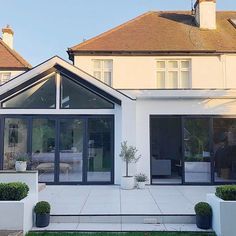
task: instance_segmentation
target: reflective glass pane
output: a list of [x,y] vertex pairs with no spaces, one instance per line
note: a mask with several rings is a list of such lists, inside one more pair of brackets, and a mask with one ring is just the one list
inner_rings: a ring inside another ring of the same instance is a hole
[[37,109],[44,108],[55,108],[56,100],[56,94],[55,77],[48,79],[41,82],[11,98],[2,103],[2,107],[7,108],[33,108]]
[[169,72],[168,75],[168,79],[169,85],[168,83],[168,88],[178,88],[178,72],[172,71],[173,72]]
[[168,64],[169,69],[170,68],[177,69],[178,67],[178,61],[169,61]]
[[39,181],[42,182],[53,182],[54,180],[55,158],[55,120],[47,119],[33,119],[32,130],[32,169],[34,170],[38,170],[39,174]]
[[189,82],[190,84],[189,77],[189,72],[187,71],[182,71],[181,74],[181,88],[189,88],[190,86],[190,85]]
[[200,182],[205,182],[203,183],[211,182],[211,164],[210,160],[209,129],[209,119],[205,118],[185,118],[184,121],[184,146],[185,168],[185,182],[189,182],[193,183]]
[[110,72],[104,72],[104,83],[105,83],[110,86],[111,86],[111,77],[112,73]]
[[165,67],[165,61],[157,61],[156,63],[157,69],[164,69]]
[[83,145],[84,125],[84,121],[80,119],[65,119],[60,121],[60,171],[59,180],[63,182],[72,181],[82,181],[83,154]]
[[96,119],[90,118],[92,119],[88,119],[88,146],[89,144],[88,151],[88,163],[87,180],[94,182],[98,181],[103,182],[111,182],[112,161],[113,157],[112,144],[112,137],[113,123],[112,119],[108,118],[100,118]]
[[159,89],[164,88],[165,88],[165,72],[163,72],[161,71],[157,72],[157,88],[161,88]]
[[93,61],[94,65],[94,69],[101,69],[101,60],[95,60]]
[[226,118],[217,118],[213,119],[213,128],[214,134],[213,138],[214,158],[214,174],[215,182],[232,182],[236,180],[236,119]]
[[6,118],[5,120],[4,135],[4,158],[3,169],[9,170],[14,169],[15,169],[15,157],[19,154],[26,154],[27,152],[27,122],[25,119],[15,118]]
[[94,71],[94,77],[100,80],[101,80],[101,72],[99,71]]
[[104,60],[104,69],[108,69],[111,70],[112,68],[112,60]]
[[189,69],[189,66],[190,62],[188,61],[181,61],[181,68],[184,69]]
[[114,104],[108,101],[91,91],[77,83],[65,77],[62,77],[61,84],[61,107],[69,109],[69,108],[80,109],[112,109]]

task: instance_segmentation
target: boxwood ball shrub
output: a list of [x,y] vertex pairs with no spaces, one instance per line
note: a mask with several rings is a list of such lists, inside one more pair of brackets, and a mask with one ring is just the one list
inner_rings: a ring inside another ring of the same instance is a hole
[[236,185],[226,185],[224,186],[220,186],[216,188],[216,192],[215,195],[220,198],[226,201],[236,201]]
[[13,182],[11,183],[0,183],[0,201],[19,201],[26,197],[28,195],[29,189],[28,185],[24,184],[26,183],[17,182]]
[[49,203],[45,201],[41,201],[37,203],[34,209],[35,213],[38,214],[46,214],[50,213],[50,210],[51,208]]
[[211,216],[212,214],[212,209],[210,205],[208,203],[204,202],[200,202],[196,204],[195,207],[195,212],[197,215],[204,216]]

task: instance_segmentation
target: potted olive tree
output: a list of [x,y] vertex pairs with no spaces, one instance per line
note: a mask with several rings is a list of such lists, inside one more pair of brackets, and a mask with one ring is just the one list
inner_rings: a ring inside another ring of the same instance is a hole
[[210,229],[212,224],[212,209],[210,205],[208,203],[204,202],[200,202],[195,205],[196,220],[196,224],[198,228],[203,229]]
[[121,151],[120,156],[125,163],[126,167],[126,172],[125,176],[122,176],[121,183],[121,188],[126,190],[133,189],[134,187],[134,176],[130,176],[129,173],[129,164],[131,163],[135,163],[139,160],[141,156],[137,156],[137,154],[138,150],[133,146],[128,146],[127,141],[123,141],[125,142],[121,143]]
[[27,162],[29,159],[27,154],[18,154],[17,156],[16,154],[15,169],[15,170],[19,172],[23,172],[26,171],[27,167]]
[[144,189],[145,187],[146,181],[148,181],[148,178],[145,174],[141,173],[139,175],[138,173],[135,177],[136,183],[138,185],[136,185],[138,189]]
[[42,201],[37,203],[34,209],[34,211],[36,215],[36,227],[47,227],[49,225],[50,219],[50,210],[51,208],[49,203],[45,201]]

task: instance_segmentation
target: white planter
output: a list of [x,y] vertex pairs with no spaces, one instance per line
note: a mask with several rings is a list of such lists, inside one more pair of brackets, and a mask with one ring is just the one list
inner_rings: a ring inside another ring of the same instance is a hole
[[121,180],[121,188],[126,190],[130,190],[134,188],[134,178],[133,176],[127,177],[123,176]]
[[146,182],[137,182],[137,188],[140,189],[145,189]]
[[26,183],[29,187],[29,192],[28,196],[20,201],[0,201],[0,230],[16,230],[23,231],[24,235],[33,227],[33,210],[35,205],[38,201],[38,173],[35,171],[18,172],[12,171],[13,172],[7,171],[0,171],[0,183],[18,182],[16,181]]
[[16,161],[15,163],[15,167],[16,171],[21,172],[27,171],[26,170],[27,166],[27,162],[21,161]]
[[217,236],[231,236],[235,235],[236,229],[235,218],[236,220],[236,201],[225,201],[219,198],[213,194],[207,194],[207,202],[211,205],[213,213],[212,223],[212,227],[215,232],[216,232]]

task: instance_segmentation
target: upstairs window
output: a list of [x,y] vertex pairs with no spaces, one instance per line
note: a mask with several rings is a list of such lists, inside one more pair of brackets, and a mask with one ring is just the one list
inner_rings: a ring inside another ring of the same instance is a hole
[[111,60],[99,60],[95,59],[97,60],[93,60],[93,73],[94,77],[100,80],[110,86],[112,86],[112,77],[113,61]]
[[10,80],[11,76],[11,73],[9,72],[0,72],[0,85],[4,84],[5,83]]
[[156,87],[159,89],[185,89],[190,88],[190,61],[188,60],[158,60],[156,63]]

